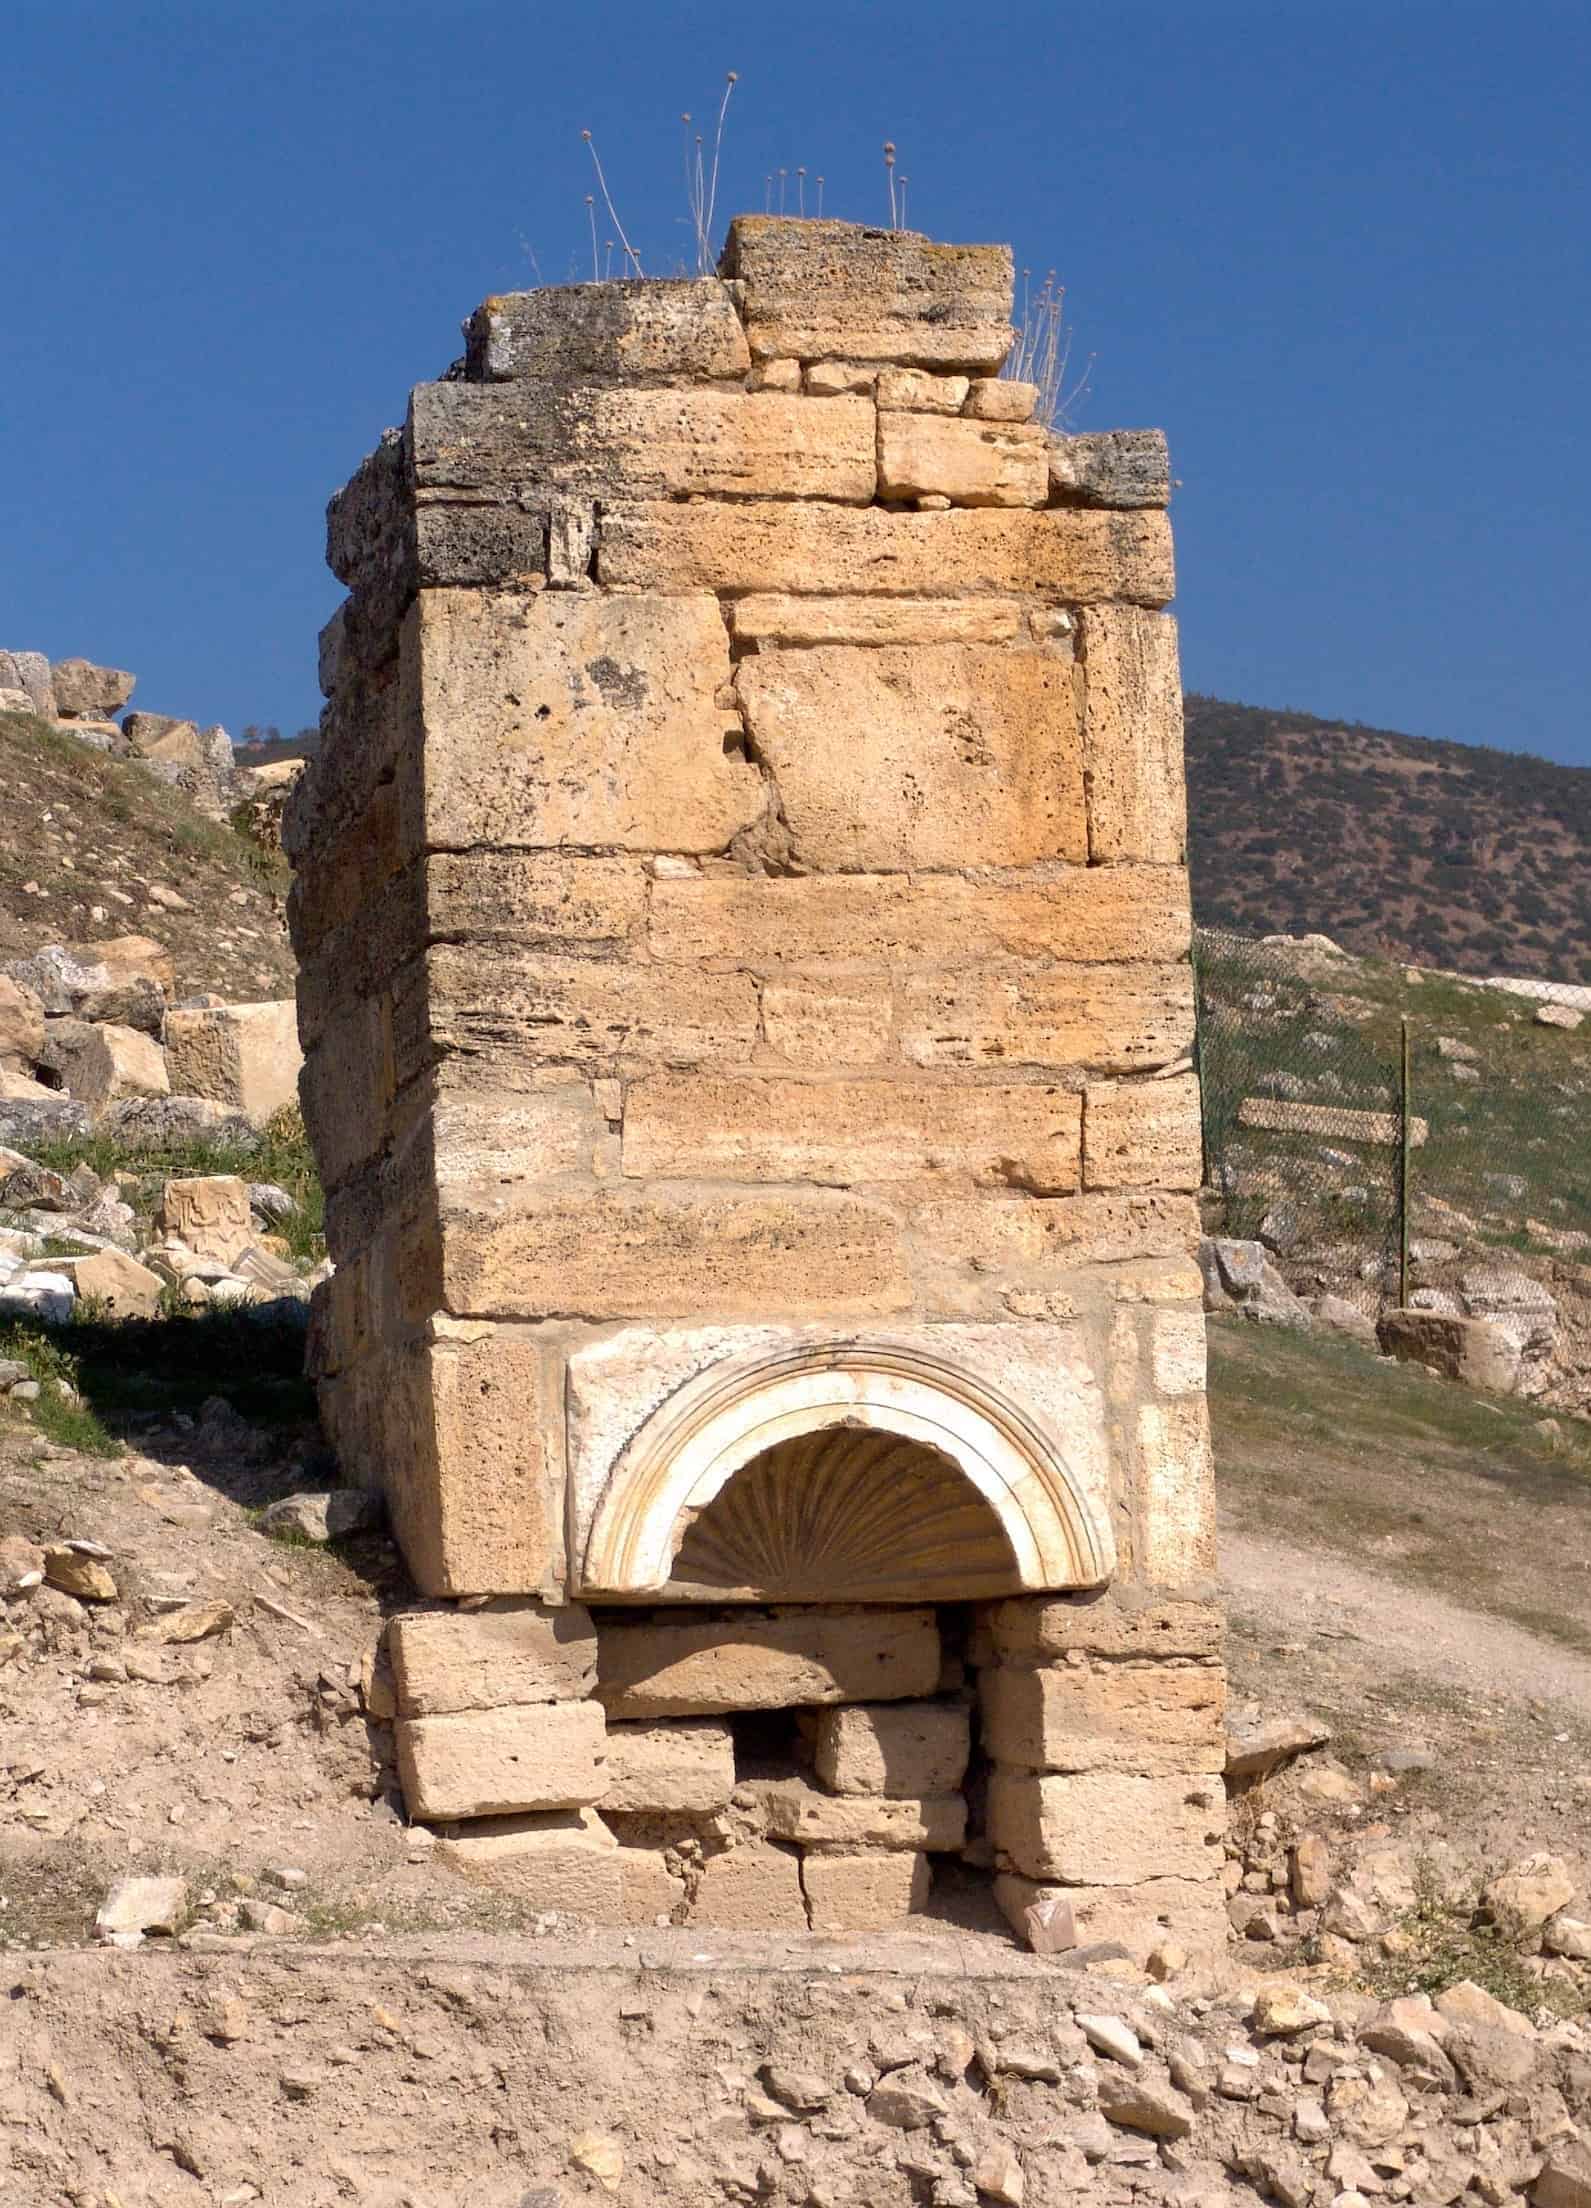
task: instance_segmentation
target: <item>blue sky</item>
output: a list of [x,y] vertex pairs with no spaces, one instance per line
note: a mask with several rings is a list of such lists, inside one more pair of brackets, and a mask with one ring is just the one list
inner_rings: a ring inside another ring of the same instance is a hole
[[582,126],[594,131],[621,215],[650,271],[687,252],[678,115],[706,111],[736,68],[720,208],[761,207],[770,169],[824,171],[826,213],[882,218],[881,141],[898,143],[913,225],[953,240],[1013,239],[1021,262],[1058,270],[1092,384],[1078,427],[1165,425],[1173,441],[1186,680],[1215,693],[1591,763],[1586,673],[1591,361],[1591,11],[1582,2],[1075,0],[1069,5],[866,4],[533,6],[488,0],[273,0],[273,7],[13,0],[6,35],[0,254],[0,643],[109,660],[139,672],[138,704],[241,724],[315,717],[314,637],[338,595],[322,564],[322,506],[419,381],[454,357],[459,320],[484,293],[589,272]]

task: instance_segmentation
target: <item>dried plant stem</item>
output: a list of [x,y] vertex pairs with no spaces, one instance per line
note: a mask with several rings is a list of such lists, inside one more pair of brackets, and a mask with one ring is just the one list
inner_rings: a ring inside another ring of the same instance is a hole
[[589,150],[604,203],[627,260],[638,277],[644,274],[639,257],[631,246],[611,197],[591,132],[588,128],[582,132],[582,137]]
[[735,84],[738,80],[738,71],[726,71],[725,87],[718,112],[712,161],[698,251],[698,273],[708,273],[726,113]]
[[1031,288],[1031,270],[1022,270],[1022,302],[1017,341],[1002,371],[1008,378],[1033,384],[1038,388],[1037,418],[1053,427],[1063,424],[1069,413],[1087,391],[1092,357],[1071,389],[1065,385],[1071,350],[1071,333],[1064,320],[1064,287],[1059,285],[1054,270],[1048,271],[1036,294]]
[[593,195],[587,194],[585,198],[590,228],[592,257],[592,280],[596,282],[599,278],[597,233],[595,220]]
[[883,150],[888,186],[890,227],[892,231],[898,228],[898,220],[895,173],[896,149],[894,142],[886,141]]

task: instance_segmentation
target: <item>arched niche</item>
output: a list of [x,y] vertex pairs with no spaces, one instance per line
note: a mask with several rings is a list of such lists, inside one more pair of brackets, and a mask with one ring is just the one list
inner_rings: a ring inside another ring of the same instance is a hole
[[949,1359],[899,1344],[853,1341],[797,1347],[700,1374],[659,1408],[625,1447],[598,1506],[583,1556],[582,1593],[670,1600],[906,1601],[945,1600],[1096,1585],[1108,1578],[1115,1562],[1108,1528],[1096,1522],[1065,1462],[1058,1439],[1020,1408]]

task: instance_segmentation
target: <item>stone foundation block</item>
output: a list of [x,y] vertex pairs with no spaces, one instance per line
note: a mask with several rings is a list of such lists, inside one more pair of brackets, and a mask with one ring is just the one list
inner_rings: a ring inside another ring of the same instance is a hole
[[705,1722],[667,1722],[612,1724],[607,1735],[609,1786],[602,1803],[607,1813],[705,1813],[724,1807],[735,1788],[734,1742],[729,1727]]
[[578,1604],[556,1609],[520,1597],[499,1597],[477,1610],[424,1612],[393,1618],[386,1636],[400,1715],[416,1718],[548,1701],[574,1701],[590,1696],[596,1680],[597,1641],[589,1613]]
[[626,1924],[652,1926],[661,1919],[672,1923],[683,1915],[687,1892],[684,1880],[671,1870],[663,1849],[620,1844],[618,1855],[620,1882],[620,1918]]
[[594,1810],[583,1808],[552,1814],[515,1816],[492,1820],[475,1829],[441,1839],[436,1853],[452,1867],[511,1893],[535,1909],[580,1917],[598,1925],[623,1922],[622,1852]]
[[884,1929],[927,1907],[932,1872],[926,1853],[861,1852],[808,1854],[802,1859],[801,1874],[813,1932],[833,1936]]
[[687,1617],[603,1626],[599,1644],[599,1697],[612,1719],[712,1715],[722,1712],[926,1697],[938,1683],[941,1650],[935,1615],[928,1609],[839,1609],[746,1611],[723,1618]]
[[1193,1599],[1137,1597],[1110,1590],[1097,1590],[1073,1596],[1019,1597],[992,1606],[985,1615],[996,1654],[1003,1663],[1031,1664],[1076,1650],[1093,1656],[1147,1658],[1167,1656],[1202,1659],[1218,1657],[1224,1646],[1225,1620],[1218,1604]]
[[1221,1869],[1225,1808],[1221,1780],[1202,1774],[1150,1777],[1103,1773],[1062,1776],[1020,1775],[996,1768],[988,1787],[987,1834],[1003,1866],[1031,1878],[1080,1885],[1124,1886],[1163,1877],[1197,1880],[1216,1877]]
[[1042,507],[1048,495],[1049,461],[1045,431],[1036,424],[997,423],[891,410],[880,413],[878,427],[879,496],[885,499],[904,499],[926,495],[946,496],[959,507]]
[[1031,1905],[1058,1894],[1073,1910],[1078,1947],[1111,1940],[1125,1946],[1140,1967],[1154,1948],[1169,1940],[1187,1949],[1192,1957],[1214,1957],[1224,1950],[1229,1932],[1220,1883],[1167,1877],[1121,1886],[1058,1886],[1002,1872],[994,1878],[994,1899],[1020,1939],[1025,1936],[1024,1912]]
[[815,1768],[824,1785],[837,1793],[905,1799],[952,1794],[963,1782],[970,1753],[969,1712],[959,1705],[936,1702],[906,1702],[881,1705],[838,1707],[825,1711],[816,1723]]
[[1218,1774],[1224,1761],[1222,1669],[1216,1665],[1119,1662],[1035,1670],[1002,1667],[979,1675],[983,1746],[1000,1764],[1060,1772],[1120,1771],[1128,1773],[1177,1775],[1194,1769]]
[[601,1708],[592,1700],[517,1706],[398,1721],[395,1729],[399,1771],[410,1817],[439,1820],[491,1817],[522,1811],[573,1808],[597,1802],[606,1790],[605,1729]]
[[956,1851],[966,1836],[966,1802],[959,1793],[923,1800],[899,1800],[878,1796],[830,1796],[795,1778],[754,1782],[737,1791],[737,1802],[745,1800],[773,1838],[798,1842],[810,1849],[859,1849]]
[[172,1092],[227,1104],[262,1128],[281,1110],[298,1102],[298,1078],[302,1061],[295,1003],[291,1000],[167,1012],[165,1027],[166,1061]]
[[794,1851],[751,1842],[707,1859],[687,1919],[692,1926],[743,1931],[806,1931],[808,1919],[798,1858]]

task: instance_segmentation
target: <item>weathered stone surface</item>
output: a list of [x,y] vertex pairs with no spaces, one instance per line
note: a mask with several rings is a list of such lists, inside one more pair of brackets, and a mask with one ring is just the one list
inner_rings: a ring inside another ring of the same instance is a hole
[[728,291],[717,278],[695,280],[619,280],[489,296],[466,323],[466,373],[478,381],[668,380],[717,380],[743,377],[751,367],[746,338]]
[[[1261,1097],[1248,1097],[1239,1106],[1239,1123],[1244,1127],[1375,1146],[1397,1145],[1403,1139],[1399,1114]],[[1421,1147],[1428,1137],[1428,1122],[1412,1115],[1409,1125],[1410,1146]]]
[[0,650],[0,687],[22,693],[28,701],[28,709],[44,720],[55,720],[57,710],[49,663],[42,653]]
[[1591,2208],[1591,2146],[1581,2139],[1562,2139],[1554,2142],[1529,2191],[1534,2208]]
[[735,640],[762,647],[829,645],[886,646],[949,643],[1013,643],[1026,627],[1025,607],[1017,600],[866,596],[812,597],[786,593],[754,593],[732,601],[731,616]]
[[879,371],[875,386],[875,398],[880,410],[902,410],[953,416],[961,412],[972,386],[967,376],[941,375],[918,369],[886,367]]
[[42,1003],[33,989],[5,974],[0,974],[0,1063],[9,1068],[30,1068],[39,1062],[44,1040],[44,1021]]
[[1037,384],[1004,376],[990,376],[971,380],[963,411],[968,418],[984,421],[1008,423],[1025,423],[1033,414],[1040,395]]
[[609,1787],[602,1800],[605,1813],[706,1813],[724,1807],[735,1787],[734,1742],[728,1726],[708,1722],[661,1721],[609,1725],[607,1736]]
[[1522,1358],[1517,1344],[1494,1321],[1412,1309],[1384,1311],[1376,1325],[1377,1340],[1384,1353],[1405,1361],[1422,1363],[1448,1378],[1488,1392],[1507,1393],[1518,1387]]
[[165,1285],[162,1277],[122,1250],[107,1248],[77,1262],[73,1274],[79,1297],[98,1305],[114,1318],[150,1318],[158,1314]]
[[1205,1879],[1162,1877],[1126,1885],[1056,1886],[1004,1871],[993,1880],[996,1903],[1019,1936],[1024,1936],[1029,1910],[1054,1903],[1071,1910],[1077,1947],[1105,1942],[1119,1942],[1141,1966],[1154,1951],[1169,1941],[1196,1955],[1217,1959],[1225,1953],[1230,1931],[1220,1886]]
[[1078,648],[1084,687],[1084,759],[1088,793],[1089,852],[1096,864],[1138,859],[1180,866],[1185,856],[1186,830],[1182,702],[1175,619],[1134,606],[1083,607],[1078,618]]
[[601,1706],[592,1700],[496,1707],[397,1721],[395,1732],[399,1769],[410,1816],[431,1819],[492,1817],[521,1811],[567,1808],[598,1802],[606,1790],[605,1730]]
[[876,492],[875,410],[868,396],[836,397],[817,407],[801,396],[704,384],[654,389],[599,383],[573,385],[441,383],[418,385],[411,395],[408,436],[415,485],[422,491],[446,491],[496,499],[584,493],[635,497],[839,501],[866,505]]
[[837,1793],[905,1799],[951,1794],[962,1785],[971,1746],[968,1712],[956,1703],[898,1702],[876,1706],[841,1706],[826,1710],[818,1720],[815,1742],[815,1768],[822,1783]]
[[1203,1178],[1199,1085],[1196,1074],[1161,1080],[1089,1085],[1084,1094],[1083,1135],[1083,1179],[1089,1188],[1102,1189],[1148,1185],[1166,1190],[1196,1192]]
[[826,1794],[798,1779],[753,1782],[741,1791],[755,1806],[772,1836],[814,1848],[954,1851],[962,1845],[966,1831],[966,1800],[958,1793],[930,1799],[897,1799],[875,1796]]
[[95,1022],[109,1021],[159,1036],[172,979],[171,960],[162,947],[145,938],[125,937],[102,943],[46,946],[25,960],[12,962],[8,970],[11,978],[35,993],[47,1017],[72,1016]]
[[193,1254],[229,1265],[256,1236],[246,1182],[235,1176],[199,1176],[167,1180],[162,1196],[162,1216],[167,1233],[178,1237]]
[[1078,1186],[1081,1106],[1077,1095],[1043,1084],[953,1088],[909,1079],[845,1082],[659,1074],[633,1086],[626,1101],[622,1167],[628,1176],[816,1183],[827,1186],[966,1177],[986,1185],[1017,1185],[1050,1194]]
[[707,1858],[687,1917],[692,1926],[751,1932],[807,1930],[809,1924],[798,1859],[792,1850],[769,1844],[744,1844]]
[[1160,430],[1077,433],[1052,432],[1048,443],[1051,492],[1064,501],[1089,506],[1126,509],[1164,507],[1169,503],[1171,485],[1166,438]]
[[1533,1942],[1549,1919],[1567,1907],[1576,1894],[1576,1880],[1563,1859],[1549,1853],[1537,1853],[1509,1866],[1487,1884],[1484,1897],[1492,1921],[1517,1944]]
[[1224,1677],[1216,1664],[1114,1662],[1091,1666],[1064,1665],[1040,1670],[999,1667],[979,1674],[983,1744],[1001,1764],[1061,1772],[1116,1771],[1150,1775],[1222,1770]]
[[796,852],[814,870],[1023,863],[1087,857],[1080,737],[1070,666],[1051,654],[940,644],[912,649],[821,646],[795,652],[759,653],[739,666],[737,687],[756,752],[773,777]]
[[1045,432],[1034,424],[949,419],[931,414],[880,412],[878,437],[879,497],[889,500],[941,494],[960,507],[1041,507],[1048,494],[1048,460]]
[[684,1914],[687,1892],[684,1879],[671,1867],[662,1849],[621,1844],[619,1854],[622,1922],[635,1925],[653,1925],[659,1922],[679,1922]]
[[605,1626],[599,1652],[599,1698],[614,1720],[716,1714],[723,1711],[921,1698],[937,1685],[940,1661],[939,1635],[932,1610],[904,1609],[742,1610],[720,1620],[695,1611],[678,1618]]
[[51,669],[51,684],[56,712],[63,717],[95,719],[107,718],[125,705],[135,687],[136,677],[125,671],[97,665],[80,658],[72,658],[54,664]]
[[739,282],[741,311],[754,358],[840,359],[969,372],[993,372],[1011,346],[1012,258],[1008,247],[941,245],[906,231],[888,231],[835,221],[798,221],[744,214],[732,221],[719,272]]
[[1051,1597],[1022,1597],[999,1603],[989,1614],[994,1644],[1003,1661],[1025,1664],[1074,1652],[1103,1657],[1211,1659],[1221,1655],[1224,1643],[1224,1616],[1212,1601],[1136,1597],[1126,1590]]
[[597,1642],[589,1613],[579,1604],[554,1609],[528,1599],[504,1596],[474,1610],[418,1612],[393,1618],[386,1634],[398,1709],[402,1717],[422,1717],[515,1704],[579,1699],[589,1696],[595,1686]]
[[461,1873],[518,1896],[533,1909],[574,1916],[599,1925],[623,1922],[621,1849],[594,1809],[590,1807],[486,1819],[467,1830],[440,1839],[436,1852],[442,1862]]
[[715,699],[730,677],[728,641],[716,600],[701,593],[670,598],[550,592],[532,600],[501,593],[426,592],[411,617],[426,735],[425,836],[430,845],[588,845],[695,851],[718,851],[764,811],[765,788],[754,765],[726,752],[725,733],[739,727]]
[[102,1939],[118,1933],[141,1932],[177,1933],[189,1913],[190,1901],[188,1882],[179,1876],[124,1877],[114,1885],[96,1913],[95,1930]]
[[169,1093],[168,1061],[159,1044],[140,1030],[107,1022],[90,1029],[84,1048],[73,1057],[68,1083],[72,1093],[96,1118],[110,1105],[126,1097],[164,1096]]
[[298,1076],[302,1062],[295,1002],[286,1000],[170,1011],[165,1020],[166,1060],[171,1087],[181,1094],[205,1098],[231,1107],[256,1126],[263,1127],[281,1110],[298,1102]]
[[932,1872],[925,1852],[874,1850],[856,1853],[808,1852],[802,1859],[801,1872],[813,1933],[834,1936],[884,1929],[927,1907]]
[[597,575],[604,584],[674,593],[705,590],[942,596],[949,575],[965,597],[1035,595],[1050,603],[1085,604],[1117,599],[1155,607],[1168,603],[1175,589],[1169,528],[1163,515],[1020,510],[895,513],[876,508],[847,512],[799,501],[637,503],[635,493],[605,504],[598,532]]
[[637,941],[647,913],[648,879],[642,859],[629,857],[594,857],[556,852],[479,850],[437,853],[425,859],[423,881],[424,908],[415,931],[431,937],[578,951],[585,955],[614,954]]
[[1021,1776],[996,1769],[989,1782],[987,1830],[999,1855],[1025,1876],[1082,1885],[1123,1885],[1161,1877],[1207,1880],[1218,1871],[1225,1809],[1219,1780],[1191,1773],[1183,1777],[1094,1773],[1060,1776]]
[[865,976],[850,980],[797,977],[787,981],[767,980],[760,993],[763,1040],[767,1050],[788,1065],[829,1072],[837,1068],[877,1067],[896,1059],[892,989],[886,976]]
[[1154,1069],[1186,1056],[1193,1042],[1192,983],[1189,968],[1127,965],[1117,967],[1060,966],[1017,973],[980,971],[943,975],[908,975],[901,984],[899,1010],[902,1050],[908,1061],[927,1067],[990,1065],[1054,1068],[1088,1067],[1110,1072]]

